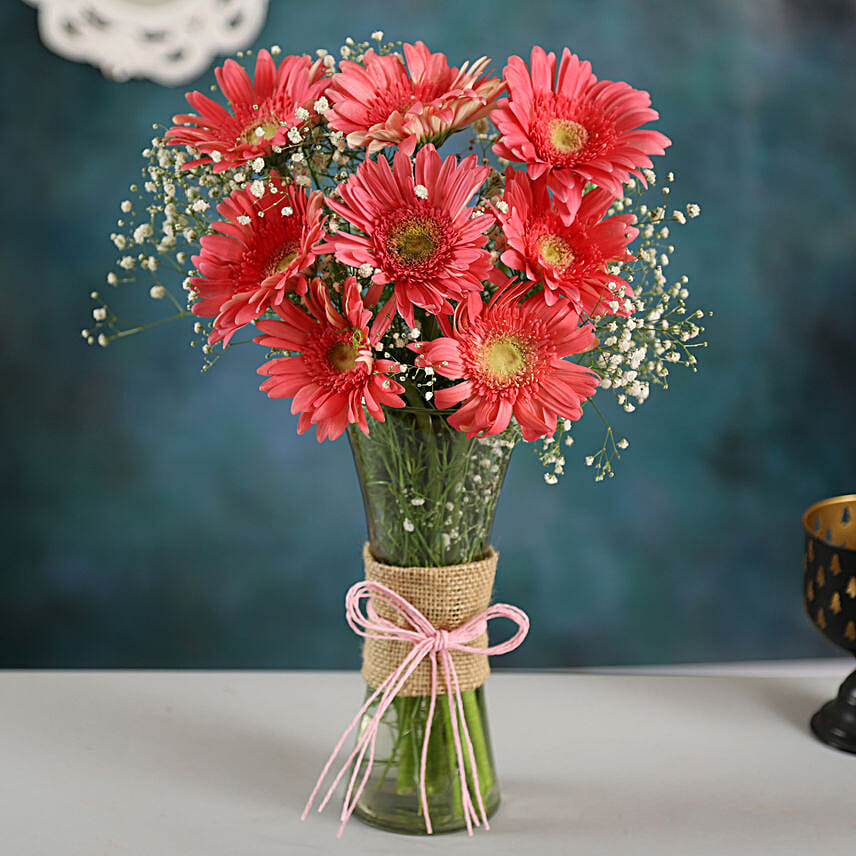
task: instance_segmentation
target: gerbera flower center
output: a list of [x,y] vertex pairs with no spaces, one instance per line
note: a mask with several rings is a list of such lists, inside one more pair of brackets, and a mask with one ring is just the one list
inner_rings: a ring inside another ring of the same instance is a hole
[[483,353],[482,358],[483,368],[497,380],[502,381],[507,381],[517,376],[528,367],[528,349],[525,343],[515,337],[502,337],[488,344]]
[[290,245],[275,259],[270,269],[269,275],[284,272],[290,264],[298,255],[298,248],[294,245]]
[[437,224],[430,220],[419,218],[404,222],[393,231],[390,240],[390,249],[404,262],[413,264],[423,261],[432,255],[440,243],[440,236]]
[[537,246],[538,252],[542,260],[553,267],[560,268],[565,268],[571,264],[574,260],[574,255],[569,243],[559,236],[554,234],[548,234],[541,237],[538,241]]
[[343,373],[353,370],[356,364],[357,349],[353,344],[346,342],[339,342],[330,349],[327,355],[329,363],[337,372]]
[[550,142],[557,151],[563,154],[574,154],[580,151],[586,144],[589,134],[585,127],[572,120],[556,118],[549,122],[548,129]]
[[239,138],[239,142],[248,145],[257,144],[263,140],[269,141],[275,137],[280,128],[280,124],[276,117],[269,116],[257,121],[248,126]]

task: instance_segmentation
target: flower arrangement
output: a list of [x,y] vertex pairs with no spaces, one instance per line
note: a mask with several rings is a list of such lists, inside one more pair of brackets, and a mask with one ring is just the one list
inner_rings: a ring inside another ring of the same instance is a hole
[[[671,141],[648,124],[658,118],[647,92],[596,77],[590,65],[565,48],[560,57],[535,46],[528,61],[513,55],[500,77],[491,75],[486,57],[456,67],[422,43],[387,43],[380,31],[368,42],[345,41],[340,55],[284,56],[278,47],[257,52],[252,75],[231,58],[214,73],[226,105],[197,91],[186,94],[191,108],[146,147],[142,184],[133,184],[112,239],[121,254],[107,281],[114,288],[147,278],[151,298],[169,303],[174,311],[146,324],[128,325],[99,292],[85,340],[102,346],[166,321],[189,320],[207,370],[238,344],[264,348],[261,390],[273,399],[290,399],[299,434],[314,428],[319,442],[349,433],[366,501],[371,549],[365,560],[388,567],[445,568],[486,561],[493,510],[511,450],[519,440],[535,443],[550,485],[563,473],[573,425],[607,390],[629,414],[681,363],[695,371],[701,311],[687,311],[687,276],[667,277],[673,227],[700,213],[696,204],[668,211],[673,173],[659,189],[651,157],[664,154]],[[373,589],[354,594],[348,621],[368,639],[402,639],[392,631],[411,622],[411,642],[434,667],[433,682],[407,694],[411,674],[388,668],[363,707],[362,753],[351,757],[353,772],[342,820],[357,809],[384,721],[397,731],[389,762],[398,766],[397,795],[418,793],[418,820],[431,832],[427,794],[445,793],[452,822],[486,823],[493,777],[479,684],[457,688],[458,655],[479,658],[495,651],[478,642],[488,615],[481,603],[472,629],[460,620],[422,646],[420,632],[441,625],[378,580]],[[606,421],[603,447],[584,458],[598,481],[614,475],[614,462],[628,444]],[[436,706],[438,662],[447,682],[449,704]],[[366,595],[394,610],[362,613],[356,602]],[[182,281],[185,295],[176,294],[166,272]]]

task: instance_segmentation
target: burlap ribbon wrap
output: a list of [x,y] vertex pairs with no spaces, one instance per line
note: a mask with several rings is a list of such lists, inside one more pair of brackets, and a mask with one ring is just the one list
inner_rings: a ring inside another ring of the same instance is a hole
[[[499,555],[491,548],[483,560],[463,564],[437,567],[402,567],[387,565],[375,560],[366,542],[363,553],[366,579],[383,584],[397,593],[415,607],[438,629],[452,630],[471,618],[485,611],[489,607]],[[366,638],[364,643],[362,674],[369,687],[377,688],[399,665],[412,648],[412,644],[398,640],[382,640]],[[461,691],[475,689],[484,683],[490,672],[487,655],[453,651],[451,655],[456,669]],[[422,661],[397,694],[401,696],[421,696],[431,694],[431,664],[427,659]],[[400,623],[400,615],[376,598],[371,602],[380,617]],[[475,647],[488,647],[488,637],[486,632],[471,643]],[[441,679],[437,692],[445,693],[444,685]]]

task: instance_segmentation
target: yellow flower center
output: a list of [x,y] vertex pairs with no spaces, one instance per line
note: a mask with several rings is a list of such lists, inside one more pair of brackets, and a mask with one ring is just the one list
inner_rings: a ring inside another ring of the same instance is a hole
[[298,254],[296,249],[294,250],[288,250],[280,256],[278,260],[273,265],[270,272],[271,274],[276,273],[280,273],[286,270],[291,262],[296,258]]
[[439,242],[439,236],[436,224],[432,220],[414,219],[405,223],[396,230],[391,237],[390,248],[402,261],[409,263],[418,263],[430,257],[437,247]]
[[239,142],[248,145],[257,144],[263,140],[268,141],[274,138],[280,128],[280,124],[275,117],[266,117],[248,126],[239,138]]
[[582,125],[571,120],[561,119],[553,119],[549,124],[550,141],[557,150],[563,154],[575,154],[583,148],[588,139],[588,132]]
[[345,342],[340,342],[333,346],[328,353],[328,359],[332,367],[337,371],[341,373],[347,372],[353,369],[356,364],[357,349],[353,344]]
[[496,340],[489,344],[483,353],[482,362],[484,368],[495,377],[500,380],[507,380],[520,373],[527,365],[527,349],[523,343],[513,338],[505,337]]
[[552,266],[558,268],[564,268],[571,264],[574,259],[574,255],[570,246],[564,239],[559,236],[552,234],[548,234],[541,237],[538,241],[538,251],[540,256],[543,261]]

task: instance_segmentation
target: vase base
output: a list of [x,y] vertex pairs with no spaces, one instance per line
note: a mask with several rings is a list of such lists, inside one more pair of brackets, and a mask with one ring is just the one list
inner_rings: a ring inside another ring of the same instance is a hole
[[843,682],[836,698],[826,703],[811,719],[811,728],[816,737],[826,744],[841,751],[856,754],[856,671]]
[[[402,812],[398,815],[390,813],[379,813],[372,810],[371,806],[366,806],[358,802],[354,809],[353,815],[365,824],[391,832],[410,835],[428,835],[421,815],[415,815],[410,812]],[[466,829],[466,822],[463,816],[437,818],[432,815],[432,834],[440,834],[457,832]],[[489,794],[485,802],[485,811],[488,819],[492,818],[498,810],[501,801],[498,789],[494,789],[494,793]]]

